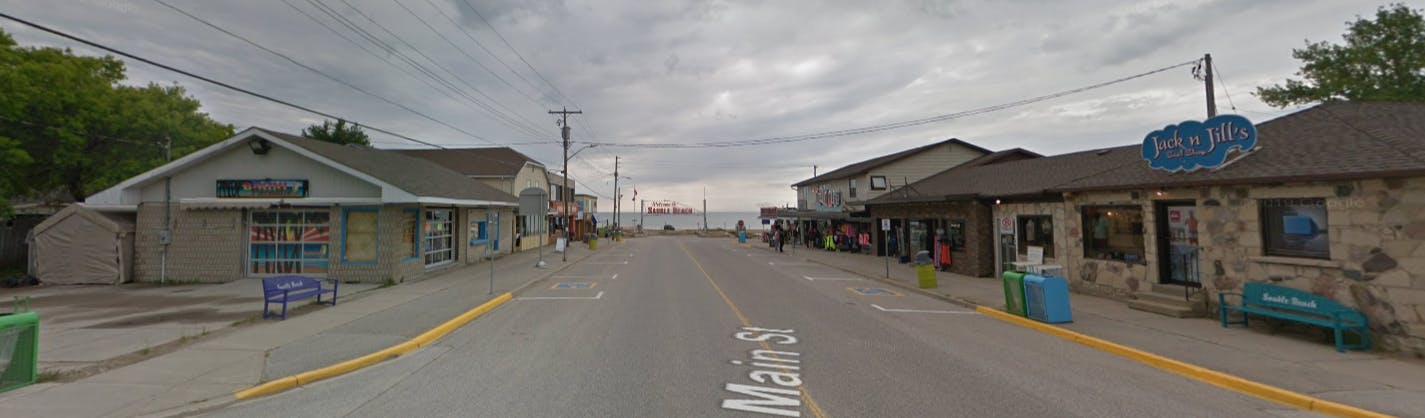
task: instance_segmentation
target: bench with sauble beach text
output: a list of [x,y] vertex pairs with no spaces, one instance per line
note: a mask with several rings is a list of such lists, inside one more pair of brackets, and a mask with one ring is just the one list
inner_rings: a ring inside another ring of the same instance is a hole
[[[280,303],[282,307],[280,317],[285,320],[287,313],[287,302],[315,297],[318,303],[327,303],[335,307],[337,300],[337,290],[340,283],[334,279],[316,279],[308,277],[295,275],[285,275],[263,278],[262,282],[264,294],[264,307],[263,318],[266,319],[272,316],[280,316],[271,312],[269,308],[270,305]],[[331,293],[330,301],[323,302],[321,295]],[[331,286],[327,288],[322,285],[323,281],[330,282]]]
[[[1347,349],[1366,350],[1370,349],[1369,326],[1367,318],[1360,312],[1327,298],[1298,290],[1264,283],[1244,283],[1242,292],[1219,292],[1219,310],[1222,326],[1227,327],[1234,324],[1248,325],[1250,315],[1257,315],[1313,325],[1333,329],[1335,347],[1339,353]],[[1354,332],[1361,338],[1357,344],[1344,344],[1345,332]],[[1228,305],[1227,295],[1241,296],[1241,305]],[[1229,314],[1235,311],[1241,314],[1240,321],[1229,321]]]

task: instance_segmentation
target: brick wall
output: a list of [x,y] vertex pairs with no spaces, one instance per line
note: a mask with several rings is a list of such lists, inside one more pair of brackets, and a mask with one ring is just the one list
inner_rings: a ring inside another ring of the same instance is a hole
[[[167,280],[179,282],[222,283],[242,278],[246,238],[242,210],[183,210],[175,204],[171,209],[172,226],[172,239],[169,248]],[[159,282],[161,277],[161,248],[159,236],[163,226],[164,212],[162,203],[143,203],[138,210],[135,239],[135,282]]]
[[956,273],[980,277],[991,276],[994,272],[994,253],[992,229],[992,220],[989,207],[974,201],[956,201],[954,202],[919,203],[894,205],[880,205],[871,207],[870,211],[872,218],[911,219],[930,219],[963,220],[965,224],[965,245],[963,249],[951,253],[953,262],[950,270]]

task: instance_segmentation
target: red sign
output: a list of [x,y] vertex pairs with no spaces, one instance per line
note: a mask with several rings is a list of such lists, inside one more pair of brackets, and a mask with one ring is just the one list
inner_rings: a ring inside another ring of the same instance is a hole
[[777,213],[778,209],[777,207],[761,207],[760,210],[760,214],[759,218],[776,218],[778,217]]

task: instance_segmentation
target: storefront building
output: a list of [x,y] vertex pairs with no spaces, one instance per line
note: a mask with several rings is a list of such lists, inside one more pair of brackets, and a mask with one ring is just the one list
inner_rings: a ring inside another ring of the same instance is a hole
[[137,211],[134,276],[138,282],[219,282],[286,274],[295,274],[365,282],[400,281],[443,268],[479,261],[487,251],[494,251],[493,240],[502,221],[513,218],[514,197],[425,160],[378,149],[337,145],[251,127],[231,138],[116,185],[85,199],[88,206]]
[[[509,147],[485,147],[479,148],[424,149],[396,151],[406,155],[424,159],[514,196],[530,188],[543,190],[546,195],[550,193],[546,167],[535,159]],[[500,223],[490,232],[489,241],[494,250],[501,252],[535,250],[541,243],[540,239],[520,240],[516,246],[515,235],[530,236],[526,228],[545,217],[545,213],[523,214],[516,208],[513,216],[507,216],[500,219]]]

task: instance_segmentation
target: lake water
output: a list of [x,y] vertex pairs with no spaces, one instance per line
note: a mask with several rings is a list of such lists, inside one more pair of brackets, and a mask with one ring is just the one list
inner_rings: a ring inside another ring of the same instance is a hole
[[[671,225],[678,230],[686,230],[701,229],[705,217],[700,213],[688,215],[644,214],[642,220],[645,229],[660,229],[665,225]],[[758,217],[758,212],[750,211],[746,212],[708,212],[706,218],[711,228],[734,229],[738,220],[742,220],[750,230],[757,230],[763,228]],[[637,226],[640,221],[640,213],[621,213],[621,223],[627,227]],[[601,224],[613,217],[611,213],[599,214],[599,220]]]

